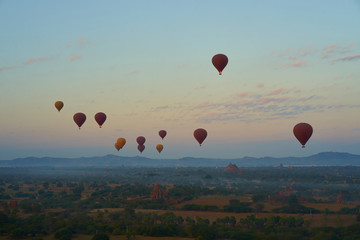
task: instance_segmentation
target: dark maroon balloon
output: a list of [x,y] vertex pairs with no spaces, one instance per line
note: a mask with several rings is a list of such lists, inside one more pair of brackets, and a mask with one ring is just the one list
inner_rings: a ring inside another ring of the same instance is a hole
[[226,55],[222,54],[218,54],[214,56],[213,55],[212,62],[215,68],[219,71],[219,75],[221,75],[223,70],[226,66],[228,62],[228,59]]
[[145,145],[138,145],[138,147],[137,147],[141,154],[144,150],[145,148]]
[[201,147],[201,145],[206,138],[207,136],[207,131],[205,129],[199,128],[200,129],[196,129],[194,132],[194,136],[196,140],[197,140],[200,145]]
[[313,129],[311,125],[307,123],[300,123],[294,126],[296,127],[293,128],[293,132],[298,141],[302,144],[302,148],[305,148],[305,145],[308,140],[309,140],[312,135],[313,131]]
[[101,127],[105,121],[107,117],[106,118],[106,114],[102,112],[99,112],[95,114],[95,119],[97,123],[98,123],[100,128],[101,128]]
[[76,124],[77,124],[79,128],[80,130],[80,128],[86,120],[86,115],[83,113],[79,113],[81,112],[74,114],[73,118]]
[[160,130],[159,133],[159,135],[163,140],[166,135],[168,133],[164,130]]
[[139,136],[139,138],[138,136],[136,140],[139,145],[143,145],[144,144],[146,140],[145,137],[141,136]]

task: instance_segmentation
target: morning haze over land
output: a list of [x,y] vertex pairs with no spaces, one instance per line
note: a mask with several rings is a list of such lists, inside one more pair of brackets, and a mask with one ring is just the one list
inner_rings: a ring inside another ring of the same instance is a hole
[[172,0],[94,1],[34,1],[0,0],[0,212],[0,239],[61,240],[131,240],[228,240],[232,239],[253,240],[298,239],[311,240],[360,239],[360,18],[360,0],[287,1],[283,0],[259,1]]

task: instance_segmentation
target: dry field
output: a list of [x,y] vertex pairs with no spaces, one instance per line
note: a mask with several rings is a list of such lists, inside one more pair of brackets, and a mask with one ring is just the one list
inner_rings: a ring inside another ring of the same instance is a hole
[[[278,208],[285,205],[280,203],[264,203],[264,210],[270,213],[239,213],[222,212],[200,211],[167,210],[136,209],[136,212],[152,213],[156,213],[159,215],[169,212],[173,212],[178,216],[182,216],[185,220],[188,216],[194,219],[198,217],[209,219],[210,223],[214,221],[218,218],[222,218],[228,216],[234,216],[238,220],[254,214],[259,218],[263,218],[271,216],[298,216],[299,214],[285,214],[281,213],[277,214],[269,212],[273,209]],[[348,226],[356,223],[356,215],[332,214],[327,215],[323,214],[300,214],[301,217],[308,222],[310,227],[327,226],[337,227],[342,226]],[[243,202],[251,202],[251,196],[237,196],[233,195],[227,196],[214,195],[212,196],[204,196],[176,205],[177,209],[186,204],[211,205],[215,205],[221,208],[229,203],[229,200],[233,199],[237,199]],[[353,208],[360,204],[360,202],[345,204],[303,203],[304,206],[311,207],[322,211],[327,208],[331,211],[338,211],[342,208],[346,207]],[[115,212],[124,210],[121,208],[106,208],[108,209],[95,210],[91,211],[93,215],[100,211]]]
[[[218,218],[222,218],[228,216],[234,216],[237,221],[241,218],[246,218],[247,216],[254,215],[258,218],[263,218],[271,216],[291,216],[295,217],[299,216],[309,223],[309,227],[330,226],[332,227],[347,226],[357,223],[356,219],[356,215],[336,214],[331,214],[327,215],[323,214],[302,214],[264,213],[234,213],[226,212],[194,211],[172,210],[161,210],[141,209],[137,209],[136,212],[151,213],[155,213],[159,215],[163,214],[167,212],[173,212],[176,216],[181,216],[185,219],[188,217],[195,219],[198,217],[209,219],[210,223],[214,222]],[[114,212],[121,211],[124,209],[116,208],[106,208],[108,209],[94,210],[91,212],[94,217],[97,211],[101,211]]]
[[218,208],[223,208],[224,206],[229,204],[229,200],[236,199],[241,201],[239,202],[251,202],[251,196],[241,196],[231,195],[227,196],[215,195],[210,195],[208,196],[202,196],[198,197],[198,198],[183,202],[175,206],[175,207],[180,208],[184,205],[188,204],[207,205],[214,205],[220,207]]
[[327,208],[332,211],[337,211],[341,210],[341,209],[346,207],[350,208],[354,208],[359,205],[360,205],[360,202],[350,202],[352,203],[345,204],[341,204],[331,203],[333,204],[325,203],[304,203],[303,205],[307,207],[310,207],[323,211]]
[[[191,238],[173,237],[149,237],[141,236],[137,236],[134,238],[131,239],[138,240],[180,240],[192,240],[195,238]],[[76,240],[91,240],[93,236],[94,235],[76,235],[71,239]],[[110,236],[110,240],[125,240],[128,239],[124,236]],[[41,237],[45,240],[53,240],[55,239],[54,236],[50,235],[49,236]],[[9,240],[10,238],[2,236],[0,236],[0,240]]]
[[[207,196],[202,196],[198,198],[183,202],[174,207],[180,208],[184,205],[188,204],[207,205],[217,205],[220,209],[229,204],[229,200],[236,199],[241,201],[239,202],[252,202],[251,195],[245,196],[241,196],[231,195],[227,196],[215,195],[211,195]],[[353,208],[360,205],[360,202],[350,202],[345,204],[327,203],[300,203],[307,207],[311,207],[323,211],[327,208],[331,211],[338,211],[342,208],[346,207]],[[264,202],[264,211],[270,211],[277,208],[284,206],[284,203],[274,203]]]
[[152,213],[156,213],[159,215],[163,214],[167,212],[174,212],[174,215],[181,216],[185,219],[188,217],[195,219],[197,218],[195,217],[208,218],[211,224],[214,220],[215,222],[217,218],[222,218],[228,216],[234,216],[237,221],[241,218],[245,218],[250,215],[254,215],[258,218],[263,218],[271,216],[291,216],[295,217],[299,216],[303,218],[304,220],[309,222],[309,227],[328,226],[335,227],[344,226],[348,226],[356,223],[356,215],[340,215],[334,214],[330,215],[318,214],[286,214],[264,213],[240,213],[218,212],[192,211],[170,210],[150,210],[144,209],[142,210],[137,210],[136,212]]

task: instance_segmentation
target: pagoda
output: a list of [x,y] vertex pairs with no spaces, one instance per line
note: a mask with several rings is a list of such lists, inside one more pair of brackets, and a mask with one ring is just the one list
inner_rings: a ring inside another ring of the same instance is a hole
[[242,171],[236,166],[236,164],[229,163],[229,165],[223,169],[225,170],[223,171],[227,171],[233,173],[240,173],[241,175]]
[[166,190],[161,190],[158,182],[157,181],[151,194],[151,196],[150,194],[152,200],[168,199],[166,198],[168,198],[168,191]]

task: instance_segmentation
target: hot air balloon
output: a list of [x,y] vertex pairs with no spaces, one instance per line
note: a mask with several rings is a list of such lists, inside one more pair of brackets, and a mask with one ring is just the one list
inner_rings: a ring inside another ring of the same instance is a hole
[[61,109],[63,108],[64,104],[62,101],[56,101],[55,104],[56,109],[60,112]]
[[79,112],[79,113],[74,114],[73,118],[76,124],[77,124],[79,128],[80,130],[80,128],[86,120],[86,115],[83,113]]
[[145,148],[145,145],[138,145],[138,147],[137,147],[141,154],[144,150]]
[[139,136],[139,138],[138,136],[136,140],[139,145],[143,145],[144,144],[146,140],[145,137],[141,136]]
[[206,138],[207,136],[207,131],[205,129],[199,128],[200,129],[196,129],[194,132],[194,136],[196,140],[197,140],[200,145],[201,147],[201,145]]
[[117,141],[118,146],[119,144],[120,149],[122,149],[122,147],[126,144],[126,140],[123,138],[118,138]]
[[168,133],[164,130],[160,130],[159,133],[159,135],[163,140],[166,135]]
[[121,148],[117,142],[114,144],[114,145],[118,152]]
[[99,112],[95,114],[95,119],[97,123],[98,123],[100,128],[101,128],[101,127],[105,121],[106,119],[106,114],[102,112]]
[[213,55],[212,62],[214,66],[218,71],[219,73],[219,75],[221,75],[223,70],[226,66],[228,62],[228,59],[226,55],[222,54],[218,54],[214,56]]
[[163,149],[163,145],[162,144],[158,144],[156,147],[157,150],[160,154]]
[[313,129],[311,125],[307,123],[300,123],[296,125],[295,125],[293,129],[293,132],[298,141],[302,144],[302,148],[305,148],[305,145],[308,140],[309,140],[312,135],[313,131]]

